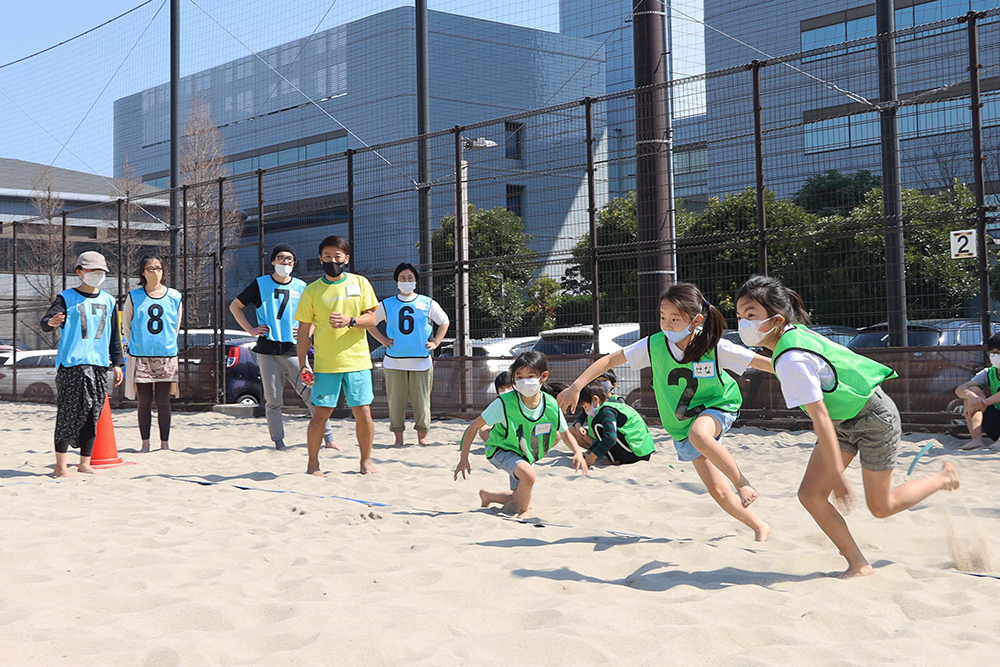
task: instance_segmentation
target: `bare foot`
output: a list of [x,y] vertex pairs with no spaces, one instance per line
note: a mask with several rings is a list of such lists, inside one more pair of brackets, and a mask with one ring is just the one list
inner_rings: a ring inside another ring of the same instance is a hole
[[57,467],[54,473],[54,477],[59,478],[71,478],[75,477],[75,474],[67,468],[63,468],[61,469]]
[[148,441],[144,441],[141,446],[140,450],[138,451],[141,453],[149,453],[150,451],[150,444]]
[[772,528],[768,524],[761,522],[760,526],[755,529],[755,542],[764,542],[768,537]]
[[426,432],[424,433],[418,432],[418,445],[425,446],[429,444],[428,436]]
[[940,474],[946,479],[941,489],[949,491],[957,490],[960,486],[960,482],[955,467],[949,462],[945,462],[942,467]]
[[311,468],[307,468],[307,474],[325,479],[326,475],[318,468],[313,468],[309,467]]
[[848,579],[856,577],[862,577],[874,575],[874,569],[869,563],[865,562],[864,564],[858,567],[852,567],[843,572],[834,574],[833,577],[841,579]]
[[96,474],[96,470],[88,464],[89,465],[81,465],[83,464],[77,466],[77,472],[85,474]]
[[757,499],[759,495],[755,488],[750,485],[746,480],[742,480],[746,483],[740,486],[737,489],[743,508],[748,507]]
[[332,449],[338,451],[344,451],[334,440],[329,440],[324,442],[324,448],[328,449]]
[[363,459],[360,464],[360,472],[363,474],[374,474],[377,472],[373,464],[370,459]]
[[969,451],[981,448],[985,446],[985,442],[981,439],[973,439],[968,442],[958,447],[958,450]]
[[161,442],[160,450],[169,450],[169,444],[165,442]]
[[481,507],[485,508],[490,506],[491,502],[489,498],[489,493],[484,489],[480,489],[479,494],[481,502]]
[[394,433],[395,438],[394,447],[399,447],[403,446],[404,442],[404,434],[400,432],[396,432],[398,433]]

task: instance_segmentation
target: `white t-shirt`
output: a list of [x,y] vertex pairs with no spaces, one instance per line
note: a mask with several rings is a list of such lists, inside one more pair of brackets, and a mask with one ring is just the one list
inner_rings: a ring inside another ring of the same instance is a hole
[[[505,420],[505,413],[502,401],[498,396],[482,413],[481,416],[488,426],[492,426]],[[542,414],[544,410],[544,399],[540,401],[537,407],[533,409],[528,408],[523,402],[519,393],[517,397],[521,407],[528,418],[532,420],[537,420]],[[558,432],[565,432],[569,429],[563,412],[559,409],[559,421]]]
[[[385,355],[383,362],[383,368],[391,370],[418,371],[430,370],[432,366],[432,357],[397,359]],[[437,302],[432,300],[428,315],[429,321],[436,325],[441,326],[451,323],[448,316]],[[383,304],[381,301],[376,310],[376,325],[386,319],[386,312]],[[411,302],[417,298],[417,292],[407,295],[396,295],[399,300],[405,302]]]
[[814,353],[798,350],[792,350],[781,355],[774,367],[787,408],[791,409],[823,400],[823,391],[832,389],[836,384],[836,376],[832,367],[820,357]]
[[[722,368],[730,370],[739,375],[743,374],[749,366],[755,355],[753,351],[724,339],[720,339],[716,347],[717,359]],[[626,347],[623,351],[630,368],[637,371],[651,366],[648,343],[648,338],[644,338]],[[674,359],[678,361],[683,358],[684,352],[673,343],[668,340],[668,347]]]

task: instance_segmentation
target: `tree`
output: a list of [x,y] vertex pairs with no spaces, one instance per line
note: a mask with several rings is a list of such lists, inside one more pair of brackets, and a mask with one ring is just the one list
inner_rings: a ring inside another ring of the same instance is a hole
[[[504,208],[477,209],[469,205],[469,246],[471,271],[469,284],[471,331],[477,337],[502,334],[521,324],[526,312],[525,296],[534,273],[533,264],[538,256],[530,247],[531,236],[526,233],[523,219]],[[432,250],[435,263],[454,262],[454,215],[443,217],[440,227],[432,234]],[[455,303],[454,280],[435,279],[435,299],[444,303]]]
[[541,276],[530,285],[527,301],[526,314],[533,329],[537,331],[543,331],[554,328],[556,325],[559,308],[564,298],[559,281],[547,276]]
[[[190,108],[184,120],[182,141],[180,147],[180,169],[183,182],[192,186],[188,190],[188,237],[183,241],[187,244],[190,291],[187,297],[186,318],[190,326],[204,326],[214,322],[215,302],[217,295],[211,289],[220,241],[220,194],[218,180],[228,175],[222,136],[214,122],[208,106],[199,95],[192,99]],[[222,262],[226,257],[225,248],[231,247],[242,233],[243,217],[238,210],[236,199],[232,185],[227,180],[222,187],[222,209],[221,242],[224,248]]]
[[[129,285],[128,280],[137,274],[139,258],[147,252],[143,242],[144,234],[133,225],[146,214],[139,202],[134,199],[143,193],[145,186],[126,154],[122,169],[122,176],[113,180],[109,196],[115,200],[122,199],[122,246],[121,255],[118,259],[118,266],[124,278],[123,289],[127,292]],[[108,214],[114,226],[118,225],[117,203]],[[115,253],[117,253],[117,230],[113,236]],[[109,264],[113,258],[109,252],[108,257]]]
[[807,212],[822,216],[837,215],[846,215],[865,200],[866,194],[874,188],[881,187],[881,178],[866,170],[862,170],[850,175],[844,175],[834,168],[823,173],[809,176],[804,184],[794,195],[792,201]]
[[[22,225],[23,239],[27,252],[21,252],[21,264],[25,274],[25,279],[34,293],[31,298],[39,301],[47,308],[62,290],[62,282],[65,269],[62,260],[62,221],[60,213],[64,207],[64,202],[54,189],[51,169],[45,166],[38,174],[34,180],[30,201],[41,221]],[[57,332],[43,332],[39,325],[39,313],[27,309],[27,314],[22,317],[21,324],[25,326],[50,347],[56,347],[58,340]]]

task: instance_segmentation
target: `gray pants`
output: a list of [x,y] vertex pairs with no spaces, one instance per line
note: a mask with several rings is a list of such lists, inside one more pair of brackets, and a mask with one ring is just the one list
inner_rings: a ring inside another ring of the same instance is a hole
[[[281,411],[283,404],[284,383],[287,379],[312,413],[315,409],[311,401],[311,388],[303,384],[299,376],[297,356],[285,356],[257,354],[265,401],[265,413],[271,441],[283,440],[284,434]],[[328,420],[325,426],[325,441],[333,441],[332,428]]]
[[384,369],[386,389],[389,407],[390,432],[401,433],[405,431],[405,416],[408,403],[412,403],[416,429],[420,433],[428,433],[431,416],[430,409],[430,399],[433,382],[433,368],[426,371],[410,371],[390,369]]

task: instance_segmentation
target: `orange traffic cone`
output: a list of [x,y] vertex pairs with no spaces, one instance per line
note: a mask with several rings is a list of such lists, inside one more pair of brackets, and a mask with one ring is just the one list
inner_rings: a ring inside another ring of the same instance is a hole
[[96,437],[91,462],[91,467],[100,469],[116,467],[124,465],[134,465],[134,462],[125,462],[118,455],[110,407],[110,401],[106,394],[104,405],[96,429]]

